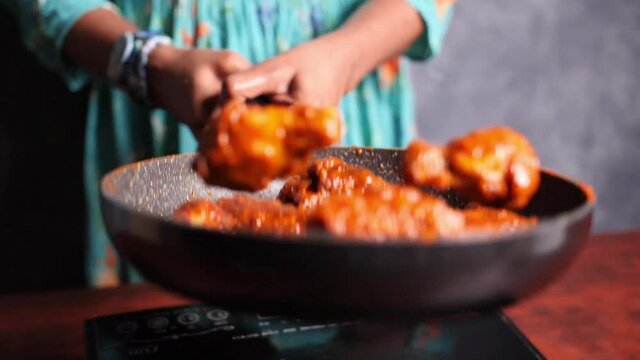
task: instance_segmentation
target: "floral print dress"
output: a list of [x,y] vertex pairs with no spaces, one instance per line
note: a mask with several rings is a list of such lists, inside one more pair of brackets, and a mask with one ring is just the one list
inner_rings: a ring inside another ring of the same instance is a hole
[[[91,80],[88,75],[65,60],[60,52],[66,35],[76,20],[84,14],[97,8],[105,7],[118,12],[142,29],[156,30],[171,36],[175,46],[234,50],[255,64],[337,28],[365,1],[361,0],[114,0],[0,0],[0,5],[15,16],[20,27],[24,44],[46,65],[61,75],[73,91],[79,89]],[[109,286],[125,281],[135,281],[141,279],[112,249],[102,221],[99,205],[99,182],[105,173],[121,165],[150,157],[196,151],[196,143],[188,128],[178,123],[162,110],[152,110],[134,103],[123,92],[95,79],[91,84],[86,129],[84,168],[88,227],[86,269],[88,284],[96,286]],[[383,147],[404,147],[414,134],[414,110],[407,58],[396,58],[387,62],[364,78],[357,88],[344,96],[341,107],[347,130],[342,144]],[[426,26],[425,31],[406,53],[408,58],[427,60],[439,51],[451,16],[452,0],[405,0],[421,14]]]

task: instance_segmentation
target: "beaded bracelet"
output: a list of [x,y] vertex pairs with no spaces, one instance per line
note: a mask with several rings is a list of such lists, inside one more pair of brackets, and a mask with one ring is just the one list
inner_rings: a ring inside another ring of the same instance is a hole
[[121,36],[112,47],[107,72],[107,77],[111,83],[119,87],[125,91],[137,102],[150,105],[150,101],[147,86],[147,72],[146,70],[150,53],[159,45],[167,45],[172,43],[169,37],[156,32],[146,31],[139,31],[135,32],[128,32]]

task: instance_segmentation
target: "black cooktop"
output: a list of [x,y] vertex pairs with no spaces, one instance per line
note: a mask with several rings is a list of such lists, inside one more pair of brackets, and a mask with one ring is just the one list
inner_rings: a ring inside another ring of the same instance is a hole
[[437,360],[496,359],[545,359],[504,314],[499,312],[468,315],[439,320],[417,321],[411,323],[343,320],[321,322],[286,318],[265,314],[231,312],[225,309],[207,305],[195,305],[108,316],[89,320],[85,323],[87,359],[95,360],[165,359],[198,360],[202,359],[277,360],[359,359],[376,360],[420,359]]

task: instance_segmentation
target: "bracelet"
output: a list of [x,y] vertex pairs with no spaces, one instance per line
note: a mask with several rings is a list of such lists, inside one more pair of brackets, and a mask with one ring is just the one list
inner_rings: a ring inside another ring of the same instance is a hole
[[107,78],[113,85],[117,86],[125,91],[137,102],[150,105],[150,101],[147,86],[147,67],[150,53],[159,45],[168,45],[172,43],[169,37],[156,32],[144,31],[138,31],[136,32],[128,32],[121,36],[112,47],[107,72]]

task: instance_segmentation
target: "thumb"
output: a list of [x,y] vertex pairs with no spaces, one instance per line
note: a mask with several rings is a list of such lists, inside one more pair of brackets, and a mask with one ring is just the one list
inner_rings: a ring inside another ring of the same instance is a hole
[[231,97],[255,98],[262,95],[283,95],[288,93],[292,81],[295,75],[295,70],[292,66],[287,66],[265,63],[254,66],[250,69],[230,75],[225,81],[225,86],[228,93]]

